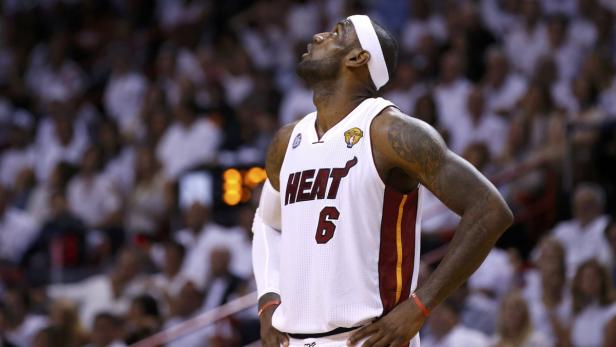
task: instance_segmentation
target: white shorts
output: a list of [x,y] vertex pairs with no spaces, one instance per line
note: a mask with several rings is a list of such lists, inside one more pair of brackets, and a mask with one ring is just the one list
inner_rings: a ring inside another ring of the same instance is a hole
[[[319,338],[297,339],[289,337],[289,347],[347,347],[347,341],[348,339],[354,331],[353,331],[343,333]],[[418,335],[410,341],[409,347],[420,347],[419,339],[419,335]],[[369,337],[359,341],[355,346],[362,346],[360,345],[370,338]]]

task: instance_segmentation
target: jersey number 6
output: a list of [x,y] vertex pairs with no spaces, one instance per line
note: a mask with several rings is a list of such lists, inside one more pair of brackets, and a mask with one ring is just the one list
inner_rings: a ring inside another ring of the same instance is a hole
[[336,207],[328,206],[329,207],[324,207],[320,213],[319,220],[317,227],[315,238],[318,244],[324,244],[328,242],[334,235],[335,230],[337,226],[331,221],[338,220],[340,213]]

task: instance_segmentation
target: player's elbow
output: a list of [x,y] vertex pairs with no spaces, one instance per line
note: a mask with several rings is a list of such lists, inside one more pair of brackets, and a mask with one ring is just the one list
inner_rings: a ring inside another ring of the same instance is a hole
[[503,232],[514,223],[514,217],[513,213],[507,204],[503,199],[499,199],[499,203],[495,206],[499,206],[496,209],[497,222],[500,227],[501,232]]

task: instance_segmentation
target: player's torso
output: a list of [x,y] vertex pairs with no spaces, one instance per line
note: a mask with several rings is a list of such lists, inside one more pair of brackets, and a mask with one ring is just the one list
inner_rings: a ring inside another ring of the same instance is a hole
[[[391,104],[382,99],[367,99],[342,120],[320,137],[316,133],[316,113],[310,114],[300,121],[293,130],[280,173],[280,186],[283,229],[300,230],[311,228],[315,231],[312,235],[305,233],[294,233],[294,238],[320,245],[328,244],[334,237],[343,239],[350,238],[357,239],[357,235],[350,232],[338,233],[337,231],[350,229],[356,226],[356,218],[366,217],[365,209],[374,212],[375,208],[382,206],[382,199],[385,186],[378,174],[372,156],[370,137],[370,126],[373,116]],[[370,213],[369,218],[380,223],[379,213]],[[316,232],[317,227],[321,228]]]
[[[355,326],[380,315],[384,308],[382,288],[384,283],[379,267],[383,261],[382,226],[387,197],[385,185],[379,176],[373,160],[370,137],[370,126],[374,117],[392,103],[378,98],[365,100],[351,113],[319,138],[315,129],[316,114],[310,114],[297,124],[291,136],[280,174],[280,185],[282,220],[281,287],[282,304],[274,317],[274,325],[285,332],[323,332],[339,327]],[[395,207],[388,209],[395,213],[402,198],[401,194],[392,200]],[[393,220],[395,216],[385,216]]]

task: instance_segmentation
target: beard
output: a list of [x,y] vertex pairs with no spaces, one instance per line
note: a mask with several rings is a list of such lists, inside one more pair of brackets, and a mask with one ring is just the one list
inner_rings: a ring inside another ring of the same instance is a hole
[[301,60],[298,65],[296,71],[299,77],[303,79],[307,85],[311,87],[323,82],[336,80],[340,74],[341,60],[339,57],[330,57],[319,60],[312,60],[307,56],[306,58]]

